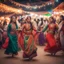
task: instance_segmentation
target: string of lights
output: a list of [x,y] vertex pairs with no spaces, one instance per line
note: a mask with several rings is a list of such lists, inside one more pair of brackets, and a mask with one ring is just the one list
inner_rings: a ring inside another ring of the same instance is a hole
[[14,1],[10,0],[11,3],[17,6],[22,7],[29,10],[36,10],[44,8],[44,10],[46,6],[51,6],[49,5],[53,6],[54,2],[50,2],[50,1],[42,3],[41,5],[37,5],[33,6],[29,5],[20,4]]

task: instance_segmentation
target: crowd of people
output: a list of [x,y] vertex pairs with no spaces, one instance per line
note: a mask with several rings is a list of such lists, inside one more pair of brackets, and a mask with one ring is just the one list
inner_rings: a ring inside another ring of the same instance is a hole
[[44,19],[43,17],[41,18],[36,18],[38,19],[34,18],[34,19],[30,16],[22,17],[22,19],[20,15],[20,17],[17,17],[13,15],[13,17],[12,15],[9,19],[11,20],[7,21],[4,17],[4,21],[0,20],[0,48],[2,48],[6,49],[5,52],[5,54],[9,54],[7,55],[11,54],[13,58],[15,55],[18,55],[18,50],[19,52],[21,48],[23,51],[23,58],[28,58],[30,60],[34,57],[38,56],[37,55],[37,53],[38,47],[37,49],[37,44],[41,46],[44,45],[45,45],[44,51],[50,53],[52,55],[56,55],[57,52],[61,50],[62,50],[63,54],[64,52],[64,16],[62,15],[61,14],[57,20],[56,18],[52,16],[48,18]]

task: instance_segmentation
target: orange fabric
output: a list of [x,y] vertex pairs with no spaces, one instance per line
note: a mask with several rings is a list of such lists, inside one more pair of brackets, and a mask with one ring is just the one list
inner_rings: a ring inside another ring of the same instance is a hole
[[31,35],[30,34],[28,41],[28,47],[30,47],[30,45],[31,45],[33,40],[33,36]]
[[33,44],[32,40],[33,42],[33,36],[31,35],[29,35],[29,38],[27,42],[27,47],[25,51],[26,54],[30,55],[34,49],[33,48],[31,52],[30,53],[30,49],[32,42]]
[[[31,55],[33,51],[36,49],[36,45],[35,45],[35,42],[33,41],[34,39],[32,35],[29,35],[29,38],[27,42],[27,48],[26,48],[25,52],[27,55]],[[31,44],[33,47],[32,50],[29,49],[31,48]],[[32,44],[33,44],[33,45]]]
[[33,29],[32,34],[33,34],[35,43],[37,43],[38,38],[39,34],[40,33],[38,33],[34,30]]
[[23,33],[21,33],[18,38],[19,45],[21,46],[24,51],[24,42]]

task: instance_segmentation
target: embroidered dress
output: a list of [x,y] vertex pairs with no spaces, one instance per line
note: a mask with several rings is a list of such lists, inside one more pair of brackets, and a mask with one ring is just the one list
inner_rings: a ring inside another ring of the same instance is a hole
[[[51,53],[55,53],[60,50],[60,48],[57,44],[57,42],[55,38],[56,25],[57,24],[51,24],[48,26],[49,30],[47,34],[46,35],[47,46],[46,44],[44,51],[47,52]],[[58,42],[58,44],[59,44],[59,43]]]
[[[37,56],[37,51],[36,53],[37,50],[34,37],[32,33],[31,23],[26,23],[24,26],[23,30],[22,30],[19,38],[19,42],[23,50],[23,58],[25,58],[32,59],[32,58]],[[28,27],[28,28],[27,29],[27,27]]]
[[[7,41],[5,43],[7,42],[8,43],[6,49],[5,54],[17,54],[18,52],[18,45],[17,38],[16,29],[18,29],[17,25],[16,25],[12,23],[8,25],[7,34],[8,34],[8,38],[6,39]],[[7,44],[2,45],[5,47],[6,45]]]

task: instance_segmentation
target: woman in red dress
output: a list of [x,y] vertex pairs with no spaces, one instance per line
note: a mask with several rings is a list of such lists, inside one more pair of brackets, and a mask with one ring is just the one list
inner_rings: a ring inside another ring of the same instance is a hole
[[[50,17],[50,21],[49,19],[50,22],[48,26],[48,31],[46,35],[47,44],[44,50],[46,52],[48,52],[52,54],[50,55],[55,55],[57,51],[58,52],[60,49],[60,45],[58,41],[57,40],[57,30],[58,28],[56,24],[55,25],[55,21],[53,17]],[[56,39],[55,37],[56,35]]]

